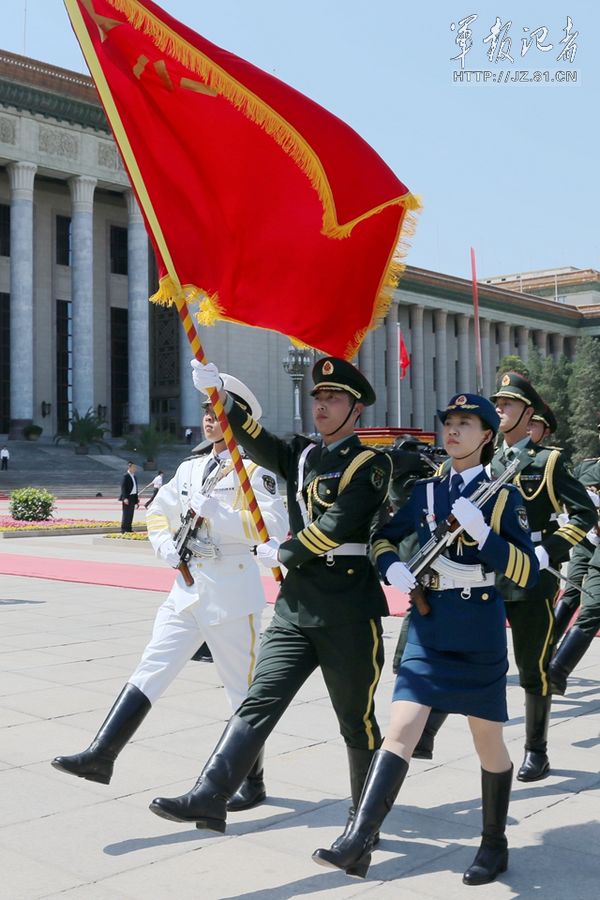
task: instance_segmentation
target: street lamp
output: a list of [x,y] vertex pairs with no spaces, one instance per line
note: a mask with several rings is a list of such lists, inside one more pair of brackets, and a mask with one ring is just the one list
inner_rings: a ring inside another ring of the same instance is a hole
[[291,378],[293,383],[294,403],[293,430],[297,433],[302,433],[303,429],[301,410],[301,385],[305,374],[305,370],[313,361],[313,356],[310,351],[290,345],[288,349],[287,355],[282,362],[284,370]]

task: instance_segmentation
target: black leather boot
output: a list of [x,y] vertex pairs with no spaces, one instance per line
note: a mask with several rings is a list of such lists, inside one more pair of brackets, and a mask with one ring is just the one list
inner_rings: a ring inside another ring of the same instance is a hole
[[551,692],[555,694],[564,695],[566,691],[568,677],[576,666],[580,662],[593,640],[595,635],[590,635],[584,632],[575,625],[569,630],[557,651],[549,666],[549,676],[551,684]]
[[242,719],[234,715],[230,720],[218,744],[205,766],[194,787],[186,794],[173,798],[155,798],[149,807],[156,815],[176,822],[195,822],[197,827],[224,833],[226,825],[227,803],[237,790],[255,762],[262,748],[262,744],[253,728]]
[[447,712],[442,711],[432,708],[430,712],[422,734],[412,754],[412,758],[429,760],[433,759],[434,742],[436,735],[448,716]]
[[[356,810],[358,806],[362,792],[372,761],[376,751],[365,749],[355,748],[347,746],[347,750],[349,766],[352,803],[348,811],[348,816],[343,833],[334,841],[332,848],[337,847],[346,835],[354,819]],[[373,835],[373,846],[376,846],[380,840],[379,830]]]
[[191,660],[196,661],[201,661],[209,663],[213,662],[212,652],[205,641],[194,654],[191,658]]
[[135,685],[127,684],[121,692],[89,748],[78,754],[70,756],[58,756],[50,762],[54,768],[72,775],[103,784],[110,784],[116,758],[135,733],[151,707],[150,701]]
[[482,840],[474,861],[463,876],[463,883],[470,885],[481,885],[494,881],[499,873],[506,871],[508,863],[508,852],[505,832],[513,771],[513,766],[503,773],[491,773],[482,769],[482,813],[483,823]]
[[576,610],[561,599],[554,608],[554,621],[555,619],[553,640],[556,645],[563,636]]
[[252,768],[239,788],[227,803],[227,811],[239,811],[249,809],[261,803],[266,797],[266,789],[264,781],[264,748],[260,753]]
[[550,766],[547,754],[547,736],[550,713],[551,695],[544,696],[525,693],[525,723],[526,729],[525,754],[523,762],[517,774],[517,780],[528,782],[540,780],[546,777],[549,773]]
[[312,856],[313,860],[320,865],[344,870],[349,875],[364,878],[369,868],[374,835],[379,829],[385,817],[392,807],[408,770],[408,762],[395,754],[385,750],[379,750],[375,753],[354,818],[343,837],[337,839],[329,849],[317,849]]

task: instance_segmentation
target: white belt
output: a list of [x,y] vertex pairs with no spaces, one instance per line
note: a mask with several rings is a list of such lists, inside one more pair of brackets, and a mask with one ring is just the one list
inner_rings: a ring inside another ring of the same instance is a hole
[[487,573],[480,581],[464,583],[464,581],[436,573],[431,574],[429,584],[426,586],[431,590],[437,591],[452,590],[470,591],[474,588],[492,587],[495,583],[495,572]]
[[365,556],[367,551],[367,544],[363,543],[345,543],[321,555],[325,556],[328,565],[334,565],[334,556]]
[[193,559],[197,560],[204,559],[217,559],[224,556],[247,556],[250,552],[250,546],[243,544],[229,544],[220,546],[212,545],[212,549],[214,549],[214,555],[208,556],[203,556],[201,553],[195,554],[192,549]]

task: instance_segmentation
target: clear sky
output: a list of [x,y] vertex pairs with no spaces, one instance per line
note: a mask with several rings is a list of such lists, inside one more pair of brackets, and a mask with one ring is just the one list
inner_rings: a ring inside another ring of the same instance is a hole
[[[260,66],[311,97],[352,125],[381,155],[412,191],[423,198],[424,208],[407,261],[412,265],[460,276],[469,275],[469,246],[476,246],[479,277],[562,266],[600,268],[599,187],[600,4],[587,0],[415,0],[212,0],[163,0],[162,7],[210,40]],[[77,71],[87,71],[61,0],[4,0],[11,8],[11,16],[3,15],[0,47]],[[470,83],[454,81],[460,67],[457,23],[470,16],[471,46],[464,58],[464,72],[473,72]],[[577,83],[557,83],[557,71],[577,76]],[[504,82],[504,78],[531,78],[540,71],[542,82]],[[571,20],[571,50],[563,43],[568,16]],[[492,45],[492,28],[499,19],[497,41]],[[561,52],[572,57],[556,61]]]

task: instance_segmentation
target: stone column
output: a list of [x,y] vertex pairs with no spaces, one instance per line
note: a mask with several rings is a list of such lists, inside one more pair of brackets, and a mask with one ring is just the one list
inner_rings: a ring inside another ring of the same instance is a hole
[[411,357],[413,397],[413,426],[424,430],[425,424],[424,359],[424,332],[423,327],[424,307],[417,305],[413,305],[410,310],[411,332]]
[[565,351],[565,335],[558,333],[556,333],[551,336],[552,344],[552,349],[553,357],[556,362]]
[[400,427],[398,395],[399,383],[399,341],[398,308],[397,303],[392,303],[385,321],[386,341],[386,388],[388,416],[387,420],[390,427]]
[[489,397],[493,391],[494,387],[494,376],[495,372],[491,356],[490,333],[490,320],[481,318],[480,321],[480,329],[481,347],[483,386],[484,396]]
[[10,438],[21,438],[23,426],[32,422],[34,415],[34,371],[33,336],[35,324],[34,317],[33,280],[33,188],[37,166],[27,162],[15,162],[7,166],[11,195],[10,230],[10,345],[11,349],[10,372]]
[[86,176],[77,176],[69,179],[72,203],[72,244],[71,293],[73,317],[73,410],[84,416],[88,409],[94,407],[94,343],[93,244],[93,200],[97,179]]
[[436,401],[438,409],[444,409],[449,399],[448,384],[447,336],[446,324],[447,322],[447,310],[437,309],[434,314],[435,332],[435,367],[436,389]]
[[[189,426],[193,432],[192,442],[199,442],[203,437],[201,425],[202,413],[202,404],[206,398],[204,394],[199,393],[193,386],[190,362],[193,356],[188,338],[181,323],[178,328],[179,334],[179,373],[180,395],[180,419],[181,437]],[[200,326],[196,323],[196,327],[200,332]]]
[[499,353],[500,359],[511,354],[510,345],[510,325],[506,322],[496,323],[499,330]]
[[547,340],[548,336],[547,332],[543,329],[536,329],[534,332],[534,343],[536,347],[539,351],[542,356],[547,356]]
[[148,240],[143,219],[133,192],[129,190],[125,192],[128,212],[128,331],[129,429],[134,433],[150,422],[149,343],[149,307],[148,296],[149,292],[148,271]]
[[[375,368],[374,337],[373,332],[369,332],[366,336],[361,346],[359,353],[359,368],[372,386],[375,387]],[[375,411],[373,405],[365,408],[359,424],[365,427],[374,427],[375,423]]]
[[518,352],[519,357],[526,363],[528,359],[529,329],[527,326],[518,326],[517,330]]
[[469,327],[470,317],[466,314],[462,313],[457,315],[457,333],[458,371],[457,392],[469,392],[475,389],[471,383],[471,354],[469,344]]

